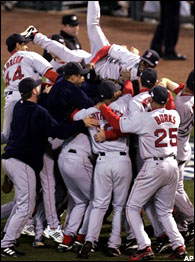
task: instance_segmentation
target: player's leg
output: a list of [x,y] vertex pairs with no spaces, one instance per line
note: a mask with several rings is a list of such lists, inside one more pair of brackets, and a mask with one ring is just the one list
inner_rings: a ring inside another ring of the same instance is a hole
[[97,159],[96,165],[94,173],[94,193],[93,208],[90,215],[89,221],[88,232],[86,237],[86,241],[89,241],[93,243],[98,240],[102,225],[104,216],[110,202],[112,194],[112,185],[111,170],[110,166],[107,161],[105,156],[99,156]]
[[112,162],[113,184],[113,210],[112,229],[111,234],[109,239],[108,246],[110,248],[119,248],[121,245],[121,236],[122,214],[125,207],[125,203],[126,203],[132,176],[132,168],[130,159],[128,156],[124,156],[118,155],[117,159],[113,157],[109,160]]
[[161,175],[163,175],[166,179],[164,184],[158,191],[154,196],[155,200],[154,202],[156,211],[161,222],[162,223],[167,235],[172,243],[172,247],[174,251],[177,247],[184,245],[184,240],[178,230],[177,225],[174,219],[172,214],[175,200],[175,193],[177,188],[178,178],[178,172],[177,165],[176,161],[171,161],[167,159],[163,161],[163,171],[161,171]]
[[146,161],[143,166],[135,180],[132,188],[127,202],[126,213],[127,220],[134,232],[138,245],[139,249],[145,249],[146,247],[151,245],[151,241],[144,229],[143,221],[140,214],[143,207],[151,198],[162,184],[164,179],[163,175],[160,177],[160,169],[157,162],[151,159]]
[[177,189],[175,199],[175,205],[181,214],[189,223],[194,222],[194,209],[193,205],[190,200],[184,189],[184,182],[183,184],[184,176],[184,169],[185,163],[179,165],[179,180]]
[[99,1],[88,1],[87,18],[88,37],[89,37],[91,48],[91,50],[92,58],[103,46],[110,45],[108,40],[105,36],[100,26],[100,10]]
[[[3,160],[3,167],[6,173],[14,183],[16,207],[15,212],[9,221],[9,223],[7,226],[6,233],[1,243],[1,248],[9,247],[13,245],[15,240],[20,236],[22,230],[28,219],[32,214],[34,210],[35,205],[36,189],[36,179],[35,174],[32,168],[22,162],[12,158],[11,159]],[[17,170],[17,173],[14,171]]]
[[54,161],[51,156],[50,157],[48,153],[45,153],[43,159],[44,166],[40,173],[41,182],[43,193],[43,199],[44,203],[45,215],[47,220],[47,224],[51,227],[50,228],[56,229],[60,223],[57,217],[56,207],[55,200],[55,186],[54,167]]
[[10,133],[10,126],[12,119],[13,111],[14,107],[17,102],[21,97],[19,91],[11,91],[13,92],[9,94],[9,92],[5,97],[4,115],[3,124],[3,129],[1,135],[1,144],[2,144],[6,143]]
[[[74,206],[71,212],[69,220],[64,231],[64,233],[73,237],[75,236],[81,223],[83,217],[87,207],[90,199],[91,183],[93,167],[89,160],[87,156],[83,155],[82,157],[78,156],[78,153],[75,154],[66,152],[67,156],[65,157],[63,153],[60,156],[58,161],[60,170],[61,173],[69,193],[72,198],[74,202]],[[77,165],[74,164],[77,163]],[[74,170],[73,168],[74,165]]]
[[12,210],[15,204],[15,200],[11,201],[3,205],[1,205],[1,220],[6,219],[10,216]]

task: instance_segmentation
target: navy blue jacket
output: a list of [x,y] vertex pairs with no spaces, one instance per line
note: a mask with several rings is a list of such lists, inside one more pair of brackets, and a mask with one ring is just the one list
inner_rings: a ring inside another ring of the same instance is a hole
[[6,146],[5,151],[2,156],[3,159],[14,158],[18,159],[32,167],[37,174],[42,170],[43,164],[43,156],[45,152],[47,145],[48,141],[48,137],[58,138],[61,139],[65,139],[78,132],[82,132],[85,128],[85,124],[82,120],[73,122],[72,123],[66,122],[61,125],[52,117],[46,109],[39,105],[33,102],[20,100],[16,104],[14,108],[13,115],[13,119],[11,125],[11,132]]
[[71,114],[75,108],[81,109],[86,108],[88,108],[94,106],[95,102],[90,98],[89,98],[85,92],[81,90],[81,88],[66,80],[62,77],[59,77],[48,94],[43,96],[39,103],[46,108],[55,119],[59,122],[66,120],[68,120]]

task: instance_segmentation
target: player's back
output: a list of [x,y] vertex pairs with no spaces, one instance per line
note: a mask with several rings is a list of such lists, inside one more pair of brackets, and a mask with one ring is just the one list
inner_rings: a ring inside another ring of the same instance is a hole
[[[113,151],[121,152],[123,151],[128,152],[129,148],[128,147],[127,138],[125,137],[120,137],[116,140],[112,141],[104,141],[103,143],[99,143],[95,141],[94,136],[98,133],[98,129],[96,128],[89,128],[90,137],[92,142],[92,147],[93,153],[97,154],[100,152],[115,152]],[[91,116],[99,121],[99,127],[104,130],[108,131],[113,129],[104,118],[100,110],[99,110],[94,107],[92,107],[88,109],[83,109],[78,112],[74,117],[74,120],[79,120],[84,118],[89,115],[93,115]],[[123,112],[119,112],[117,107],[117,109],[115,112],[116,113],[121,116]],[[111,103],[110,106],[112,109],[114,111],[114,105],[113,108]]]
[[151,111],[151,107],[150,105],[151,97],[150,95],[147,91],[145,92],[140,93],[132,98],[129,103],[129,112],[130,114],[134,114],[140,112],[146,112]]
[[190,133],[194,125],[194,96],[187,95],[183,95],[181,90],[177,95],[174,100],[176,109],[180,116],[181,121],[180,124],[178,132],[178,149],[177,158],[182,161],[186,160],[190,157],[191,149],[189,142],[190,137]]
[[52,68],[51,64],[41,56],[38,54],[34,52],[24,51],[16,51],[18,52],[14,52],[5,64],[3,68],[3,78],[6,85],[6,87],[5,91],[18,91],[18,87],[19,83],[23,78],[27,77],[31,77],[35,80],[40,79],[42,75],[44,75],[47,71],[47,70]]

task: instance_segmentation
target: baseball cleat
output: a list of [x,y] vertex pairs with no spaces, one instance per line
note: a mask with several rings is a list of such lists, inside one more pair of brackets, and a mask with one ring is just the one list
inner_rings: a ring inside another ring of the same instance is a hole
[[21,233],[22,235],[35,236],[35,229],[34,225],[28,225],[24,226],[24,227]]
[[4,248],[1,248],[1,256],[4,257],[12,257],[25,256],[25,253],[15,250],[14,246],[10,247]]
[[57,229],[51,229],[49,225],[48,225],[46,229],[43,232],[43,236],[47,238],[52,238],[55,242],[60,243],[62,243],[63,239],[64,235],[63,237],[63,233],[61,229],[61,228],[60,224]]
[[72,244],[68,245],[63,244],[59,244],[57,250],[58,248],[58,252],[63,253],[61,252],[66,252],[71,250],[73,246]]
[[72,251],[75,253],[79,253],[79,252],[83,246],[84,244],[78,241],[74,241],[72,248]]
[[133,255],[129,256],[128,260],[133,261],[148,260],[152,260],[150,259],[154,258],[154,254],[150,246],[147,246],[145,249],[139,250],[135,253]]
[[137,250],[138,247],[136,239],[135,238],[133,239],[127,240],[124,248],[124,251],[130,251],[135,250],[133,251]]
[[174,252],[168,257],[170,258],[174,258],[172,259],[177,258],[185,258],[185,257],[187,254],[187,252],[184,246],[183,245],[178,247],[174,250]]
[[121,255],[121,253],[119,249],[117,248],[108,248],[106,254],[107,257],[117,257]]
[[32,41],[33,41],[34,37],[34,34],[38,32],[38,30],[32,25],[30,26],[26,29],[26,30],[21,33],[20,33],[23,37]]
[[78,255],[78,258],[82,258],[86,259],[90,256],[89,255],[91,252],[92,246],[93,248],[92,242],[88,241],[86,241],[84,245],[81,249]]
[[157,245],[155,249],[156,252],[160,254],[161,253],[169,253],[171,249],[172,245],[168,237],[165,234],[159,237],[157,237],[156,242],[157,240]]
[[188,229],[187,234],[185,238],[186,243],[189,243],[194,240],[194,222],[193,222],[188,225]]

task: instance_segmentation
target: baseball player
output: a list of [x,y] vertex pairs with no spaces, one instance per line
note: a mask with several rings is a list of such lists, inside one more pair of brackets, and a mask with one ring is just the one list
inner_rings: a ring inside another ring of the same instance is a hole
[[[130,72],[130,80],[138,79],[137,78],[138,71],[142,71],[146,67],[154,67],[158,64],[159,58],[158,54],[153,50],[146,50],[142,57],[137,54],[130,51],[126,48],[122,46],[115,44],[111,45],[106,37],[103,32],[100,26],[100,9],[98,1],[88,1],[87,20],[88,34],[90,42],[91,48],[92,59],[90,62],[95,64],[95,68],[96,74],[101,76],[103,78],[109,78],[118,80],[122,71],[126,71]],[[85,59],[85,60],[87,64],[87,59]]]
[[[87,21],[88,33],[89,38],[91,47],[91,55],[83,57],[86,64],[92,63],[94,66],[96,74],[100,76],[103,79],[108,78],[118,80],[120,79],[120,76],[123,71],[128,71],[132,81],[137,78],[139,74],[145,67],[155,67],[158,63],[159,59],[159,55],[153,50],[147,49],[141,57],[133,49],[133,52],[122,46],[115,44],[111,45],[105,36],[100,26],[100,9],[98,1],[88,1]],[[67,48],[63,48],[58,45],[54,45],[47,37],[39,33],[33,26],[29,26],[22,34],[26,38],[30,38],[36,44],[38,44],[56,54],[61,60],[66,61],[68,60],[71,61],[81,62],[83,54],[78,50],[80,58],[78,57],[78,53],[73,52],[76,50],[68,50]]]
[[173,258],[183,258],[186,254],[183,237],[179,232],[175,221],[172,215],[175,197],[179,176],[179,172],[176,159],[177,149],[177,132],[180,122],[180,118],[176,110],[166,110],[165,106],[168,96],[168,91],[163,87],[157,86],[148,91],[152,99],[150,103],[153,111],[149,112],[144,112],[138,113],[129,117],[117,117],[109,108],[104,105],[101,106],[100,109],[104,116],[113,127],[119,130],[123,133],[129,132],[139,134],[139,138],[141,155],[144,160],[144,164],[135,181],[128,200],[126,209],[127,219],[135,234],[138,245],[138,251],[128,258],[132,261],[143,259],[149,259],[155,256],[151,248],[151,241],[144,230],[143,223],[140,216],[140,212],[143,206],[153,197],[156,211],[161,222],[168,236],[172,243],[173,253],[170,257]]
[[7,62],[5,64],[3,68],[3,77],[6,87],[4,91],[5,101],[4,111],[4,115],[3,130],[1,134],[1,144],[5,144],[10,132],[10,124],[12,119],[12,115],[13,109],[17,101],[21,98],[20,94],[18,90],[18,85],[23,78],[27,77],[31,77],[36,80],[41,78],[41,76],[44,76],[54,83],[58,75],[52,68],[51,64],[41,56],[34,52],[27,51],[27,41],[24,37],[19,34],[12,34],[7,38],[6,43],[8,50],[11,55]]
[[[92,207],[92,202],[90,201],[92,198],[92,184],[93,170],[93,166],[90,160],[92,156],[91,144],[87,135],[80,133],[68,143],[64,145],[58,159],[58,166],[65,184],[68,190],[69,194],[73,200],[73,208],[70,214],[68,222],[64,228],[64,234],[63,243],[58,246],[58,251],[69,251],[72,247],[74,238],[77,234],[78,229],[81,223],[85,213],[86,210],[89,218],[90,211]],[[73,164],[77,162],[77,165]],[[86,233],[82,235],[86,235]]]
[[[113,208],[114,212],[112,224],[112,231],[108,243],[107,256],[119,256],[120,252],[119,248],[121,244],[121,230],[122,214],[126,200],[131,180],[131,162],[128,153],[127,137],[121,137],[113,141],[106,141],[102,143],[97,143],[94,137],[98,130],[89,129],[93,153],[97,154],[98,156],[96,163],[94,174],[94,189],[93,208],[90,215],[88,229],[85,239],[86,242],[79,253],[79,257],[86,258],[88,257],[91,250],[94,246],[94,243],[98,241],[99,236],[101,229],[103,220],[105,213],[108,208],[113,191]],[[74,120],[83,119],[85,116],[90,115],[99,120],[100,128],[106,130],[110,130],[111,128],[102,116],[100,112],[96,107],[93,107],[88,109],[84,109],[80,111],[74,116]],[[113,100],[114,96],[118,95],[119,86],[117,86],[111,81],[104,81],[99,87],[99,91],[102,98],[109,103]],[[111,108],[120,115],[123,115],[126,111],[128,103],[124,103],[118,104],[114,102],[110,104]]]
[[90,117],[86,118],[82,121],[78,121],[74,123],[65,123],[61,125],[49,114],[47,110],[37,104],[38,97],[40,94],[40,80],[36,81],[31,78],[24,78],[19,84],[19,89],[22,99],[16,103],[13,113],[13,120],[11,126],[11,132],[3,156],[3,167],[7,174],[14,184],[15,188],[15,199],[16,203],[11,213],[9,223],[7,227],[5,235],[1,242],[1,256],[16,257],[19,255],[25,255],[15,250],[14,245],[15,241],[20,235],[23,228],[26,223],[27,219],[31,216],[35,206],[36,188],[36,175],[38,175],[43,166],[43,155],[46,149],[47,141],[49,136],[64,139],[74,134],[78,131],[82,131],[85,125],[98,124],[98,122]]
[[175,205],[177,209],[177,213],[179,210],[180,221],[185,219],[188,223],[188,227],[184,226],[180,223],[178,225],[179,229],[186,232],[189,228],[191,233],[194,226],[194,209],[193,205],[190,200],[185,191],[183,182],[184,178],[184,169],[186,162],[190,160],[191,152],[191,147],[189,143],[190,133],[194,125],[194,70],[192,70],[189,75],[187,79],[186,84],[178,84],[166,78],[161,79],[161,83],[171,91],[177,94],[175,98],[175,103],[176,109],[180,116],[181,121],[178,132],[178,145],[177,158],[179,170],[179,181],[175,199]]

